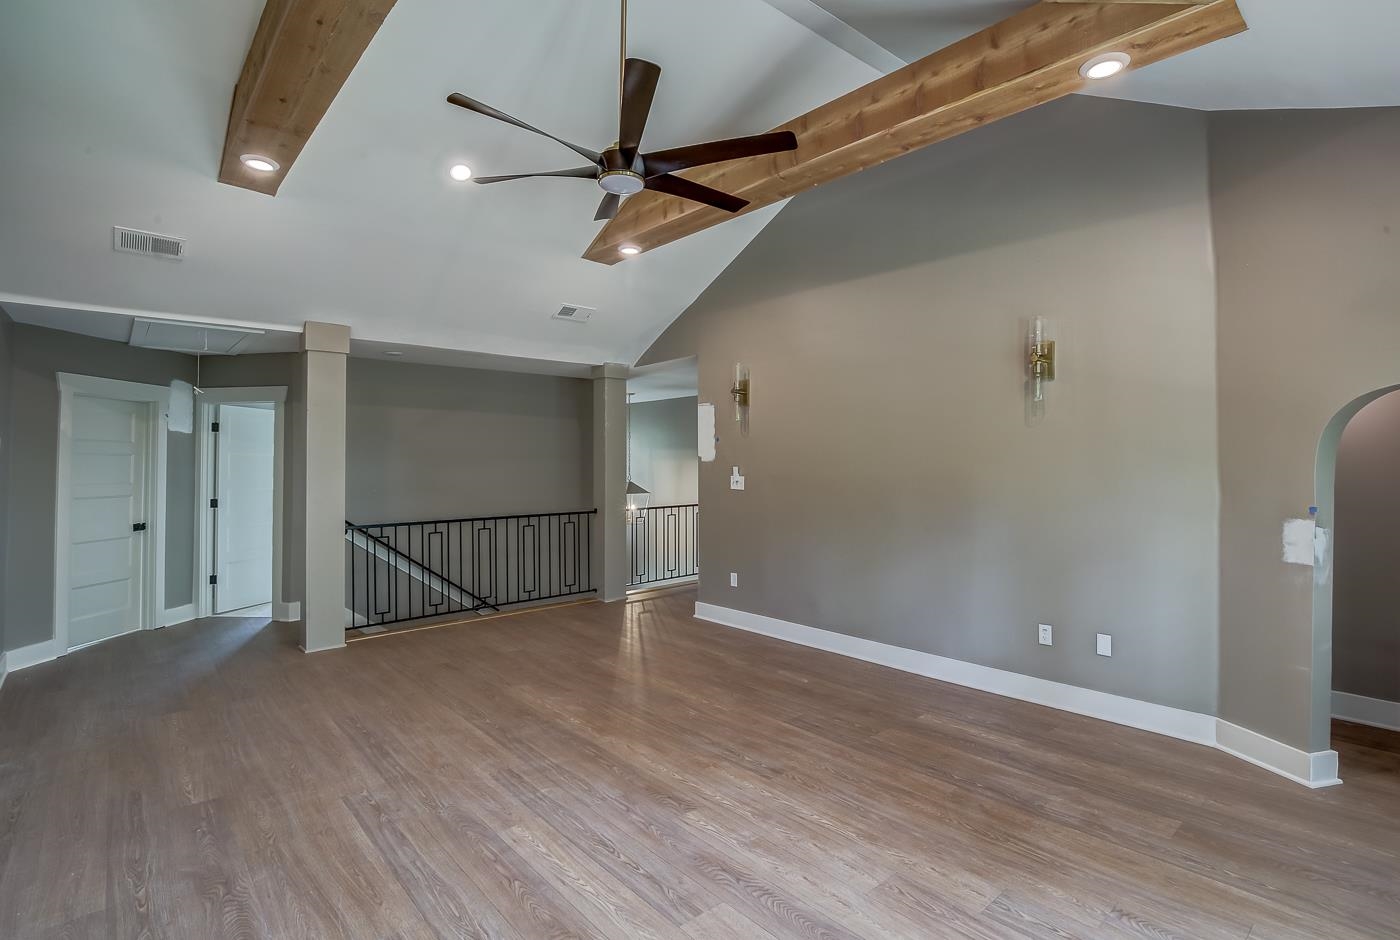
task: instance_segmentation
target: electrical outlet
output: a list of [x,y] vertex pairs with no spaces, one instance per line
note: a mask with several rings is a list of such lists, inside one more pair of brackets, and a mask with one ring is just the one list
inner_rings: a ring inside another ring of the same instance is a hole
[[1111,635],[1103,634],[1097,634],[1097,642],[1096,651],[1099,656],[1112,657],[1112,639]]
[[1046,624],[1039,624],[1039,641],[1040,645],[1050,646],[1053,645],[1053,629],[1052,625]]
[[739,577],[737,572],[731,572],[729,576],[729,586],[733,588],[738,588],[738,581]]
[[739,466],[733,466],[730,480],[730,486],[731,490],[745,490],[745,477],[741,475]]

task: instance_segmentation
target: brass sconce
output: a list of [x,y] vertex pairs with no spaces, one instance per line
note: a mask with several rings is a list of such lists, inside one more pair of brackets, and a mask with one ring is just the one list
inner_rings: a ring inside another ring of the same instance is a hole
[[1031,318],[1027,340],[1028,382],[1028,424],[1037,424],[1044,418],[1046,407],[1046,383],[1054,381],[1056,377],[1056,342],[1051,336],[1051,329],[1043,317]]
[[734,401],[735,422],[743,424],[747,415],[750,401],[750,383],[749,370],[741,363],[735,363],[734,381],[730,393]]

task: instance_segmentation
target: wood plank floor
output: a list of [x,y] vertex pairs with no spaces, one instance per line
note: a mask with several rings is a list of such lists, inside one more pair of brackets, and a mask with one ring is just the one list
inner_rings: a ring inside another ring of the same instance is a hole
[[833,656],[693,620],[691,590],[628,604],[586,605],[354,643],[346,650],[304,657],[281,625],[223,618],[124,638],[11,676],[0,694],[0,938],[647,938],[779,940],[786,938],[1392,938],[1400,936],[1400,751],[1395,736],[1354,727],[1339,728],[1345,786],[1314,793],[1218,752]]

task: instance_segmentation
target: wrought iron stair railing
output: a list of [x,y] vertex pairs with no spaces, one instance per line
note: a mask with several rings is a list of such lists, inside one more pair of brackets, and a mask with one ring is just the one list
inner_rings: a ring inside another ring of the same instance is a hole
[[496,611],[505,606],[593,593],[591,554],[592,522],[596,510],[581,511],[358,525],[346,521],[347,629],[386,625],[459,613]]

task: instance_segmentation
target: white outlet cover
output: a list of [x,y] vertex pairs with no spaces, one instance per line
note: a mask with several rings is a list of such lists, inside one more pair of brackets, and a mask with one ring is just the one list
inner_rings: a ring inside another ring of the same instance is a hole
[[1103,634],[1097,634],[1097,640],[1096,651],[1099,656],[1112,657],[1112,639],[1111,635]]
[[1049,646],[1053,645],[1053,626],[1046,624],[1039,624],[1039,644]]

